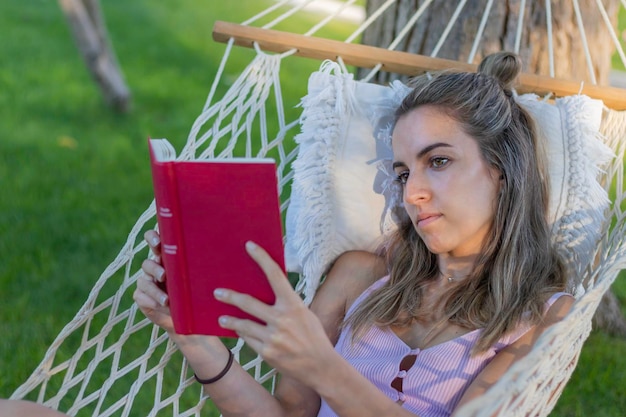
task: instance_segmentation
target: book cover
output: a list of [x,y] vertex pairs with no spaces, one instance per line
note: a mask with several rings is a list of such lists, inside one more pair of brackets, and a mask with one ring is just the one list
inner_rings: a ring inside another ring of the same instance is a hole
[[284,252],[275,162],[270,159],[237,158],[187,161],[176,161],[174,149],[166,139],[149,139],[152,174],[162,251],[162,260],[166,273],[166,288],[175,329],[178,334],[202,334],[226,337],[237,337],[234,332],[220,327],[217,320],[222,315],[255,319],[237,308],[217,301],[212,294],[215,288],[227,288],[251,295],[268,304],[274,304],[274,294],[262,270],[245,251],[245,242],[251,240],[262,246],[284,271]]

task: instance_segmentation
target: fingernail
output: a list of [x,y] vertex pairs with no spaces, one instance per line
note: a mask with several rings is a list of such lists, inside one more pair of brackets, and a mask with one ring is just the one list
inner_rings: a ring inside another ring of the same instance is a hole
[[245,244],[246,249],[251,250],[252,250],[258,247],[257,246],[254,242],[250,241],[247,241]]
[[156,246],[160,243],[160,239],[158,237],[154,236],[151,240],[152,246]]
[[160,303],[162,306],[166,306],[168,300],[168,296],[166,295],[162,295],[160,299]]
[[228,317],[224,316],[220,316],[222,317],[219,317],[218,321],[221,326],[224,326],[228,324]]
[[163,268],[159,268],[157,272],[156,280],[159,282],[163,282],[163,279],[165,271]]
[[223,289],[219,289],[219,288],[214,290],[214,296],[219,299],[224,298],[225,294],[225,291]]

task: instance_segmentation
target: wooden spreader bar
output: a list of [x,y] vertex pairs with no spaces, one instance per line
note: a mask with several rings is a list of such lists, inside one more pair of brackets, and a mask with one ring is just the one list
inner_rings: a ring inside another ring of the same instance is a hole
[[[476,65],[450,60],[397,51],[392,51],[382,48],[358,44],[347,43],[329,39],[306,36],[282,31],[252,27],[217,20],[213,29],[213,37],[215,41],[226,43],[233,38],[236,45],[252,48],[255,42],[264,51],[279,53],[296,50],[295,55],[321,60],[336,60],[340,56],[346,65],[369,68],[382,64],[382,70],[389,72],[412,76],[429,71],[447,70],[452,71],[476,71]],[[579,94],[584,94],[590,97],[603,100],[605,105],[616,110],[626,110],[626,89],[596,85],[532,74],[522,73],[517,91],[521,93],[531,92],[542,96],[551,93],[557,97]]]

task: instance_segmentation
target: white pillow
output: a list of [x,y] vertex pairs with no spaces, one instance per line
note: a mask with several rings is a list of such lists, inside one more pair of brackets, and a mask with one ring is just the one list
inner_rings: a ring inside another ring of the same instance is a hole
[[354,81],[352,75],[343,73],[337,64],[326,60],[318,72],[313,73],[309,78],[308,93],[302,100],[301,133],[294,138],[299,145],[298,155],[292,166],[294,175],[289,206],[287,210],[285,256],[287,270],[303,274],[306,282],[305,301],[310,301],[321,277],[332,261],[340,254],[350,249],[375,250],[382,231],[380,225],[385,206],[385,199],[383,195],[374,191],[373,184],[378,172],[376,160],[391,157],[390,148],[373,139],[372,119],[391,114],[409,90],[400,83],[398,92],[395,88]]
[[[354,81],[352,75],[344,73],[337,64],[327,61],[310,77],[307,96],[303,98],[302,131],[296,138],[299,148],[299,154],[293,164],[294,177],[286,221],[286,269],[305,275],[305,301],[311,300],[323,274],[337,256],[346,251],[355,249],[374,250],[380,242],[382,233],[394,227],[403,210],[399,201],[391,165],[391,124],[394,110],[411,89],[397,81],[389,87]],[[538,100],[535,95],[524,95],[516,98],[536,119],[546,141],[551,182],[550,212],[555,242],[569,263],[586,266],[599,238],[600,226],[609,202],[606,191],[597,182],[599,169],[613,154],[598,139],[603,102],[578,95],[557,100],[555,105]]]
[[536,121],[539,133],[543,137],[550,178],[550,189],[549,220],[552,224],[553,242],[576,277],[570,277],[574,284],[578,284],[584,268],[591,262],[601,234],[602,227],[610,202],[607,191],[598,181],[605,165],[615,156],[612,150],[601,141],[600,128],[602,120],[603,102],[583,95],[577,95],[556,99],[554,105],[538,99],[537,95],[528,94],[517,97],[518,103],[524,107]]

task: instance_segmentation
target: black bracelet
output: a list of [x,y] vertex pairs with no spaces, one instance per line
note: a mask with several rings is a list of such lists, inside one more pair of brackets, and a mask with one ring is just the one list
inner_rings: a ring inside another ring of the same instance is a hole
[[234,359],[234,355],[230,349],[228,351],[229,353],[229,357],[226,365],[222,371],[219,374],[212,378],[206,379],[200,379],[194,372],[194,376],[196,380],[200,383],[204,385],[215,383],[226,375],[230,369],[233,363]]

